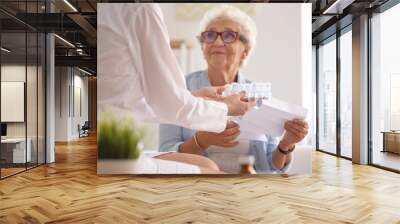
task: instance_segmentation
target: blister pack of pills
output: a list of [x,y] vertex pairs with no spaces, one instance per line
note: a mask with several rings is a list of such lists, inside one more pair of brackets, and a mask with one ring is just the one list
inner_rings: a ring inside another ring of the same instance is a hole
[[237,93],[241,91],[245,91],[246,93],[246,98],[250,100],[255,100],[256,102],[256,107],[260,107],[262,104],[262,100],[269,99],[271,99],[272,95],[271,88],[271,83],[265,82],[255,82],[253,83],[232,83],[225,86],[225,89],[222,94],[224,96],[228,96]]

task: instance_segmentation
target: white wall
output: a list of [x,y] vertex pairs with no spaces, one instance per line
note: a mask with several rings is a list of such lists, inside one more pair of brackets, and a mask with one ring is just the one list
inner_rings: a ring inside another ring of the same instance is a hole
[[[23,82],[27,81],[25,80],[26,70],[25,72],[26,67],[21,65],[2,65],[1,68],[1,80],[4,81],[19,81]],[[25,137],[25,126],[26,126],[24,122],[13,122],[7,124],[7,137]],[[6,108],[1,108],[1,110],[6,110]]]
[[[12,138],[22,138],[26,135],[28,139],[30,139],[32,155],[32,158],[36,163],[37,153],[39,154],[38,158],[40,163],[44,162],[44,143],[44,111],[43,113],[44,105],[44,98],[43,79],[44,75],[41,66],[33,66],[29,65],[27,66],[19,64],[3,64],[1,67],[1,81],[22,82],[26,83],[26,107],[22,106],[22,113],[26,113],[27,119],[23,122],[7,122],[7,137]],[[4,110],[12,110],[12,108],[2,107],[1,109],[4,113]],[[2,98],[7,96],[2,95]],[[12,113],[14,111],[7,111]],[[15,110],[14,113],[18,113]]]
[[[75,112],[74,116],[72,120],[72,135],[75,139],[79,135],[77,127],[78,124],[83,125],[85,121],[88,121],[88,77],[86,76],[84,77],[80,75],[84,73],[78,73],[78,75],[76,75],[77,70],[75,70],[74,81],[75,90],[74,94],[75,104],[74,109],[75,107]],[[80,90],[80,95],[81,95],[80,99],[78,98],[78,94],[77,90]],[[82,110],[80,114],[79,107],[81,107],[80,109]],[[81,102],[79,106],[79,103],[79,99]]]
[[70,82],[68,74],[68,67],[56,67],[55,70],[55,141],[68,141],[68,119],[69,113],[68,109],[69,105],[68,100],[69,100],[68,91],[68,86]]
[[[29,87],[36,86],[36,81],[30,76],[36,76],[36,67],[32,66],[18,65],[8,64],[10,65],[2,65],[1,70],[1,81],[11,81],[26,82],[26,75],[27,73],[29,83]],[[27,88],[27,104],[31,107],[27,109],[28,131],[28,138],[32,132],[36,134],[36,122],[37,118],[36,111],[37,104],[36,103],[36,87],[34,88]],[[25,137],[25,130],[26,122],[7,122],[7,137]],[[7,110],[7,108],[1,108],[1,110]]]
[[[78,124],[83,125],[88,119],[88,78],[82,74],[79,70],[68,67],[56,67],[55,76],[55,126],[55,141],[67,141],[79,138],[78,137]],[[80,114],[78,105],[82,105],[82,114]],[[81,96],[79,99],[79,92],[79,88]],[[78,102],[80,98],[81,103]]]

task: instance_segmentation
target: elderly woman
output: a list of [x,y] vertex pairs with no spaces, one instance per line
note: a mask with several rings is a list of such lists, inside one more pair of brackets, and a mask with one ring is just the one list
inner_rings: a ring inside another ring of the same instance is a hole
[[[203,54],[208,66],[206,70],[195,72],[187,75],[186,80],[187,88],[192,92],[207,86],[223,86],[232,82],[245,83],[250,83],[244,77],[239,70],[240,67],[244,66],[255,45],[256,39],[256,28],[254,23],[248,15],[233,6],[223,5],[212,9],[205,14],[200,26],[202,31],[199,37]],[[282,172],[287,170],[292,158],[291,152],[295,149],[295,144],[301,141],[306,135],[308,131],[308,124],[302,120],[295,119],[285,123],[285,132],[283,136],[280,140],[266,135],[268,141],[255,141],[239,142],[235,140],[238,136],[240,132],[240,128],[235,122],[230,122],[222,133],[214,133],[192,130],[172,125],[160,125],[160,146],[159,151],[173,151],[207,156],[213,158],[209,151],[214,147],[225,147],[228,152],[240,146],[239,154],[254,155],[255,159],[254,169],[258,172]],[[222,171],[234,173],[238,171],[238,163],[236,158],[236,161],[228,161],[235,166],[226,166],[226,161],[215,161],[219,166]]]

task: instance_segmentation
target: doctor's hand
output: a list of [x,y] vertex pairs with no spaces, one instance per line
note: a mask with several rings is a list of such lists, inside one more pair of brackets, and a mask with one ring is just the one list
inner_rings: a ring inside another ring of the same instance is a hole
[[224,86],[207,86],[209,87],[204,87],[191,92],[193,96],[205,98],[206,99],[219,101],[223,98],[222,97],[221,95],[225,88]]
[[283,150],[288,150],[292,148],[297,143],[304,139],[307,134],[308,134],[309,126],[307,122],[305,120],[301,119],[294,119],[285,122],[284,127],[285,131],[284,135],[279,144],[279,147]]
[[208,148],[208,147],[212,145],[226,147],[233,147],[237,145],[238,143],[239,142],[234,140],[238,137],[239,133],[240,135],[239,125],[236,123],[232,121],[228,121],[226,129],[222,132],[220,133],[216,133],[200,131],[196,132],[197,140],[200,147],[204,150]]
[[254,106],[255,106],[255,102],[253,99],[252,101],[244,100],[246,96],[246,92],[245,91],[241,91],[241,92],[224,97],[220,100],[226,104],[227,104],[228,110],[228,115],[231,116],[239,116],[245,114],[248,110]]

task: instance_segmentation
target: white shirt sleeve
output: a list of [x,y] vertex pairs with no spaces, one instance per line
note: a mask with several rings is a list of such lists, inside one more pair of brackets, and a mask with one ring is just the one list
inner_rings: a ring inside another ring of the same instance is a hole
[[131,53],[137,55],[140,60],[140,64],[136,64],[141,77],[143,92],[147,103],[155,114],[166,123],[171,123],[192,129],[219,132],[224,131],[227,120],[227,106],[223,103],[205,100],[194,96],[187,90],[183,74],[179,67],[177,60],[170,47],[168,35],[162,16],[161,11],[158,5],[150,4],[145,4],[138,12],[139,14],[133,25],[133,29],[136,35],[139,46],[139,51]]

